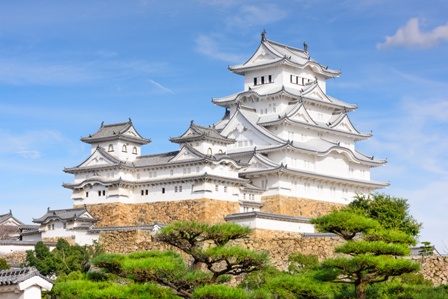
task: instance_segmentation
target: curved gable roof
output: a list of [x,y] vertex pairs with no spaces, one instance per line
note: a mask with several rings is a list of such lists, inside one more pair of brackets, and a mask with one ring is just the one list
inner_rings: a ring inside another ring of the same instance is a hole
[[82,141],[90,144],[100,142],[118,140],[124,140],[135,143],[140,144],[148,144],[150,141],[150,139],[143,138],[137,131],[134,127],[130,118],[128,122],[112,124],[105,125],[103,121],[98,131],[92,134],[87,137],[82,137],[81,140]]
[[307,51],[268,40],[263,36],[260,45],[250,59],[243,64],[229,67],[229,70],[237,74],[243,74],[249,70],[268,66],[279,63],[284,63],[292,65],[294,67],[302,68],[310,67],[313,71],[322,75],[328,78],[333,78],[339,76],[341,72],[337,70],[333,70],[320,64],[309,56]]
[[[96,149],[87,159],[77,166],[69,168],[64,168],[64,172],[69,173],[75,173],[75,172],[84,170],[89,169],[93,169],[101,167],[119,166],[127,164],[106,152],[104,149],[98,146]],[[88,164],[95,159],[98,159],[99,157],[105,160],[107,163],[92,166]]]
[[210,140],[224,143],[228,144],[234,142],[234,140],[224,137],[218,131],[213,128],[196,125],[192,121],[189,128],[181,136],[177,137],[170,138],[170,142],[181,143],[194,141],[201,140]]

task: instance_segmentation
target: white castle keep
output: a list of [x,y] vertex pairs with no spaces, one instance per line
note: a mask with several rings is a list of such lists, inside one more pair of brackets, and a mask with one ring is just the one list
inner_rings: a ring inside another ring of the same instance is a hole
[[341,73],[319,63],[309,56],[306,43],[303,50],[268,40],[263,32],[260,45],[250,59],[242,65],[228,67],[233,73],[244,76],[244,87],[242,91],[225,97],[212,99],[214,104],[225,108],[224,118],[209,126],[199,126],[192,121],[188,129],[180,136],[169,139],[180,146],[177,151],[141,156],[141,147],[151,142],[139,134],[131,121],[114,124],[102,124],[98,131],[80,140],[91,145],[91,156],[77,166],[63,169],[74,176],[74,181],[63,185],[73,191],[72,197],[75,206],[117,202],[131,204],[189,200],[205,198],[239,203],[240,212],[263,212],[264,198],[275,196],[306,199],[315,202],[346,204],[357,194],[367,194],[377,189],[387,187],[389,183],[373,181],[370,176],[370,168],[385,165],[386,161],[356,151],[356,142],[370,138],[372,134],[358,131],[349,119],[349,113],[356,109],[358,105],[346,103],[326,94],[326,80],[338,77]]

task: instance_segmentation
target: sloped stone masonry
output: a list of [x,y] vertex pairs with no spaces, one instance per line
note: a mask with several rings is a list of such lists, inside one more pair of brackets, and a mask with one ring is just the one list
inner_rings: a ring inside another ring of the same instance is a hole
[[263,206],[261,210],[266,213],[281,214],[291,216],[308,217],[313,218],[330,213],[334,208],[339,208],[345,206],[344,204],[341,204],[323,201],[287,196],[276,195],[270,196],[262,197]]
[[448,256],[433,255],[435,256],[413,257],[412,260],[421,264],[421,268],[420,272],[423,274],[424,278],[433,281],[434,285],[438,286],[442,284],[448,284]]
[[230,214],[239,212],[239,203],[202,198],[204,199],[145,203],[128,204],[118,203],[109,203],[103,204],[87,205],[88,211],[95,217],[101,218],[96,227],[127,226],[150,225],[155,223],[168,224],[174,221],[181,220],[187,220],[204,221],[210,223],[215,223],[224,222],[224,216]]

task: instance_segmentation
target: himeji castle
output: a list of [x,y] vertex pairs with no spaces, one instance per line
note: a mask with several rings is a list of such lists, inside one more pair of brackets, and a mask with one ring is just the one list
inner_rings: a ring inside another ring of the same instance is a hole
[[176,151],[150,155],[141,155],[142,147],[150,143],[150,139],[143,137],[130,120],[122,123],[102,124],[96,132],[80,139],[91,146],[91,154],[85,161],[75,167],[65,168],[64,172],[74,174],[74,181],[63,185],[73,191],[72,197],[75,206],[111,203],[133,204],[199,200],[206,198],[212,201],[228,202],[238,207],[227,219],[242,217],[246,214],[285,217],[313,217],[330,210],[334,206],[349,203],[356,194],[367,194],[390,184],[372,180],[370,174],[371,168],[385,165],[387,161],[359,152],[356,148],[356,142],[371,138],[371,132],[358,132],[348,115],[356,109],[357,105],[344,102],[327,94],[326,81],[340,76],[340,71],[331,69],[319,63],[309,55],[307,45],[300,49],[268,40],[263,32],[260,44],[252,56],[244,64],[228,67],[231,72],[244,77],[243,91],[225,97],[213,98],[214,104],[223,108],[224,116],[213,125],[203,126],[192,122],[182,135],[169,139],[179,147]]

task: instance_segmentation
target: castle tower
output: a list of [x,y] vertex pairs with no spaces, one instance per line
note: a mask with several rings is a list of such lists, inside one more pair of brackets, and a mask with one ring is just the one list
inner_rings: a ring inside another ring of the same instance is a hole
[[[114,203],[146,206],[139,209],[139,215],[127,217],[131,223],[137,217],[141,223],[168,222],[175,219],[189,219],[188,209],[198,202],[204,203],[199,209],[209,209],[205,212],[195,212],[195,220],[222,221],[226,214],[257,212],[273,215],[312,217],[328,212],[333,206],[346,204],[357,194],[367,194],[377,189],[387,187],[388,183],[374,181],[370,177],[370,168],[385,165],[386,161],[356,151],[356,142],[369,139],[373,134],[358,131],[351,122],[348,114],[356,109],[356,105],[344,102],[328,95],[326,91],[326,80],[340,76],[340,71],[332,70],[311,58],[306,43],[303,50],[268,40],[263,32],[260,45],[245,64],[229,67],[230,71],[244,77],[243,91],[225,97],[212,99],[214,104],[225,108],[224,118],[210,126],[197,125],[192,121],[183,134],[169,139],[180,148],[176,151],[151,155],[141,155],[141,146],[148,144],[150,140],[142,137],[134,127],[131,121],[117,124],[102,125],[97,132],[80,140],[92,145],[91,156],[77,166],[63,170],[75,176],[74,182],[63,184],[67,188],[72,189],[75,206],[82,204],[97,205]],[[154,206],[158,207],[153,214],[149,212]],[[160,217],[161,211],[167,211],[165,217]],[[102,217],[89,208],[96,217]]]

